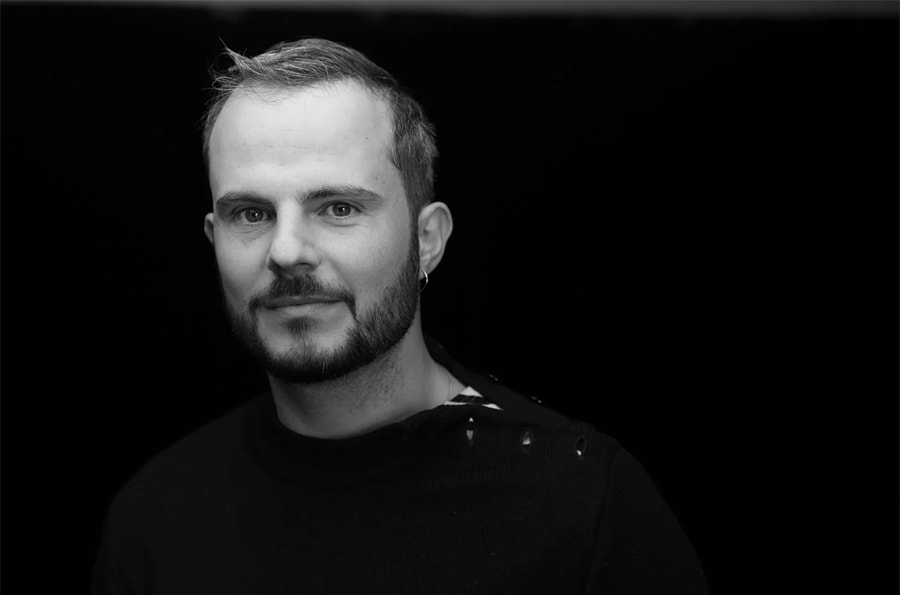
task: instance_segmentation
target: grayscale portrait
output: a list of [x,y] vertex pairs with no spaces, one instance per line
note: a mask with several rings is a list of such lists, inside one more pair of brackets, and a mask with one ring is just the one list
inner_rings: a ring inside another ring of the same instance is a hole
[[894,3],[726,2],[197,2],[186,3],[2,4],[4,414],[4,583],[23,582],[26,592],[124,594],[686,594],[805,591],[809,575],[840,575],[814,548],[837,545],[820,491],[803,491],[830,442],[810,438],[811,428],[836,428],[818,420],[844,366],[827,363],[839,341],[835,312],[854,311],[841,296],[838,267],[849,262],[850,205],[896,204],[897,8]]

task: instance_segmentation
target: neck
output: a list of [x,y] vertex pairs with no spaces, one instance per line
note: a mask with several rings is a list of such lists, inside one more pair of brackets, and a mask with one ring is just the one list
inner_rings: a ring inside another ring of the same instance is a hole
[[427,350],[420,327],[414,324],[401,342],[373,362],[343,377],[330,381],[311,384],[292,384],[269,376],[278,416],[282,424],[294,432],[311,437],[337,439],[360,435],[406,418],[415,413],[441,405],[463,387],[443,366],[433,360]]

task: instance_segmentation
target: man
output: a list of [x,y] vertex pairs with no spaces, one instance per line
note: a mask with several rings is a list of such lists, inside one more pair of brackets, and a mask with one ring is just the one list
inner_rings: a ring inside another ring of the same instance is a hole
[[317,38],[278,45],[254,59],[228,52],[235,64],[217,78],[218,95],[207,115],[204,141],[213,205],[204,229],[215,250],[225,303],[235,331],[268,372],[271,390],[182,440],[152,460],[120,492],[111,506],[95,572],[94,593],[535,593],[706,592],[704,577],[689,541],[640,465],[615,441],[463,368],[422,332],[418,294],[440,262],[454,226],[448,206],[433,200],[434,134],[421,109],[386,72],[352,49]]

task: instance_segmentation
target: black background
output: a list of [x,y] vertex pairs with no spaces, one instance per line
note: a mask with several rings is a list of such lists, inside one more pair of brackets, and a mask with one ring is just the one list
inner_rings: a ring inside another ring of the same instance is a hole
[[[27,592],[80,592],[87,585],[103,514],[115,491],[153,454],[266,385],[264,378],[231,341],[221,311],[212,252],[201,230],[210,200],[200,149],[200,120],[209,83],[206,70],[223,46],[253,54],[278,41],[311,35],[342,41],[364,52],[410,87],[436,124],[441,152],[436,194],[452,208],[456,226],[446,256],[423,298],[424,327],[463,361],[614,436],[642,461],[691,536],[715,593],[750,585],[769,587],[776,568],[805,572],[801,553],[844,522],[797,488],[823,469],[844,481],[858,471],[840,464],[842,428],[817,423],[823,410],[841,413],[867,392],[837,394],[848,375],[842,354],[864,347],[865,302],[896,293],[896,268],[874,277],[867,264],[879,254],[896,254],[898,81],[897,4],[782,10],[735,4],[724,10],[694,10],[679,2],[654,10],[451,10],[379,7],[341,10],[248,9],[240,6],[6,5],[2,5],[2,130],[3,580],[28,583]],[[882,360],[894,365],[896,323],[880,322],[892,346]],[[896,404],[896,389],[879,393]]]

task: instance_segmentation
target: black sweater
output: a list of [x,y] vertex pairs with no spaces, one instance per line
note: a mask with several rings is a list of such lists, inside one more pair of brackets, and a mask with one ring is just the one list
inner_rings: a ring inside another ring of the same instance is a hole
[[95,570],[94,594],[111,594],[452,593],[706,593],[701,567],[684,532],[639,463],[613,440],[584,423],[572,421],[481,376],[465,371],[438,348],[431,349],[438,360],[502,411],[474,403],[439,406],[356,438],[338,440],[316,439],[295,434],[278,422],[271,395],[263,395],[183,439],[153,459],[120,491],[110,508]]

